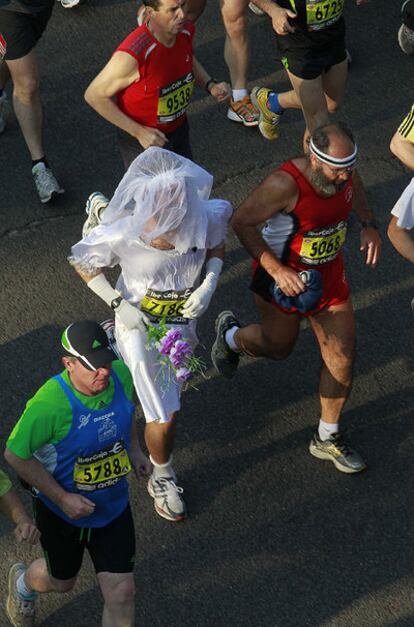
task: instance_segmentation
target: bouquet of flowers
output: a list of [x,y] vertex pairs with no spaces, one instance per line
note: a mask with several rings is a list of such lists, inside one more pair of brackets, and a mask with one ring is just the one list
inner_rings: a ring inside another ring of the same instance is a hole
[[151,325],[147,325],[147,342],[146,347],[148,350],[155,348],[158,352],[159,356],[158,360],[161,366],[163,377],[166,381],[167,385],[173,380],[178,383],[183,383],[188,382],[194,374],[200,374],[204,376],[206,365],[202,359],[194,355],[192,346],[183,336],[182,331],[178,328],[168,328],[166,324],[165,319],[161,319],[158,327]]

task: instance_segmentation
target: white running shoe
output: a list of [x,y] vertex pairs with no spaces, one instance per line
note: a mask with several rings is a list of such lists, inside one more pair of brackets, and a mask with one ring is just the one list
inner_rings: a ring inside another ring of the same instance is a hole
[[50,168],[49,168],[42,162],[38,162],[32,169],[32,173],[37,191],[41,202],[46,203],[50,201],[60,194],[64,194],[64,189],[61,188]]
[[85,210],[88,216],[83,226],[82,233],[83,238],[87,236],[100,222],[102,217],[102,214],[109,202],[108,198],[100,192],[93,192],[88,198],[86,203]]
[[58,0],[56,1],[60,2],[63,8],[72,8],[80,4],[81,0]]
[[6,603],[6,612],[11,624],[15,627],[34,627],[35,623],[35,600],[27,600],[22,598],[18,592],[17,589],[16,583],[20,576],[27,570],[23,563],[19,562],[12,565],[9,571],[8,578],[8,595]]
[[8,102],[6,92],[3,91],[2,95],[0,97],[0,134],[4,132],[6,126],[6,122],[3,113],[4,115],[4,110]]
[[172,477],[162,477],[155,479],[152,474],[148,481],[147,489],[150,495],[154,500],[154,507],[157,513],[162,517],[173,522],[178,522],[184,520],[187,516],[186,507],[182,497],[183,489],[177,485]]

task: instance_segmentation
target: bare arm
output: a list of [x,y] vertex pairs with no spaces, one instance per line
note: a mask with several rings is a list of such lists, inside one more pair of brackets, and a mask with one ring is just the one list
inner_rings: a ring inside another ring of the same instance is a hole
[[256,259],[274,280],[287,296],[294,296],[304,291],[304,284],[296,272],[281,262],[264,240],[256,227],[283,210],[292,211],[297,199],[297,186],[292,177],[285,172],[275,172],[266,178],[250,195],[235,212],[230,222],[239,239],[252,257]]
[[288,22],[289,18],[294,19],[297,15],[296,13],[288,9],[280,7],[277,3],[272,0],[254,0],[254,3],[271,18],[273,28],[278,35],[284,36],[295,31],[295,28]]
[[131,432],[131,436],[130,459],[132,465],[134,469],[135,474],[137,478],[144,476],[148,476],[151,471],[151,464],[149,460],[143,452],[140,445],[138,437],[137,422],[134,415],[132,419]]
[[16,525],[14,532],[16,539],[18,543],[27,542],[31,544],[34,544],[39,540],[40,534],[36,526],[26,512],[22,502],[18,495],[13,488],[10,490],[0,498],[0,511],[12,522]]
[[409,140],[405,138],[397,131],[394,135],[391,141],[390,146],[391,151],[404,165],[414,171],[414,143]]
[[[229,100],[230,96],[230,89],[229,85],[225,82],[218,83],[213,83],[209,88],[209,92],[214,99],[218,102],[223,102]],[[205,89],[207,83],[211,77],[194,55],[193,58],[193,72],[196,85],[201,88]]]
[[388,236],[395,249],[406,259],[414,265],[414,242],[408,230],[400,227],[397,225],[398,219],[396,216],[392,216],[388,228]]
[[37,459],[33,458],[27,459],[23,459],[14,454],[10,449],[6,449],[4,455],[6,460],[16,473],[30,485],[35,487],[40,491],[70,517],[76,519],[89,515],[94,511],[95,504],[87,498],[80,495],[67,492],[60,486],[52,476]]
[[168,139],[161,131],[141,125],[123,113],[113,99],[116,94],[133,83],[141,80],[136,59],[126,52],[118,51],[112,57],[108,63],[90,84],[85,93],[85,99],[88,104],[107,120],[132,136],[145,148],[153,145],[162,147]]
[[[373,267],[377,264],[381,251],[382,242],[378,230],[375,226],[362,226],[360,238],[360,252],[367,251],[366,264]],[[357,171],[355,169],[353,176],[353,188],[354,192],[353,203],[353,209],[356,212],[361,223],[368,222],[375,224],[375,216],[368,206],[368,202],[362,180]]]

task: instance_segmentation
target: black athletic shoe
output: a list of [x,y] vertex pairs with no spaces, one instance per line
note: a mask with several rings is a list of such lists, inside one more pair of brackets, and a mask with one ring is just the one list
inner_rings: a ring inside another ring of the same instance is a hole
[[235,351],[231,350],[225,340],[225,333],[231,328],[235,326],[240,327],[240,323],[231,311],[223,311],[218,316],[215,322],[216,338],[211,351],[211,360],[218,373],[227,378],[232,378],[237,370],[240,358],[240,353]]

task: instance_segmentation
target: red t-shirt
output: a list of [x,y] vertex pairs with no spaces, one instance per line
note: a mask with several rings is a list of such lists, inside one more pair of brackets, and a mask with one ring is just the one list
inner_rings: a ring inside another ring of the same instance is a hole
[[186,110],[190,101],[194,85],[193,66],[193,54],[192,43],[195,30],[192,22],[187,22],[181,32],[176,36],[176,40],[173,46],[169,48],[165,46],[152,35],[145,24],[136,29],[120,44],[116,50],[126,52],[137,60],[140,79],[117,93],[117,103],[122,112],[140,124],[153,128],[157,128],[164,132],[170,133],[182,125],[186,118]]

